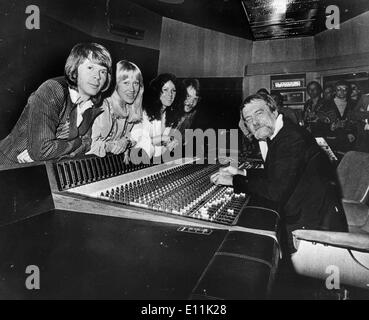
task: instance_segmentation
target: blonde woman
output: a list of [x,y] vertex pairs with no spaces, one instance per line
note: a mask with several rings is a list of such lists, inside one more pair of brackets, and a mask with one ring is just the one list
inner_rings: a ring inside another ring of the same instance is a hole
[[118,154],[124,153],[128,161],[128,151],[135,143],[131,138],[131,131],[134,125],[142,121],[142,97],[144,89],[142,74],[138,66],[131,62],[123,60],[117,63],[116,74],[116,87],[112,95],[105,99],[102,107],[104,111],[95,121],[92,128],[92,145],[89,154],[94,154],[100,157],[105,157],[107,153]]

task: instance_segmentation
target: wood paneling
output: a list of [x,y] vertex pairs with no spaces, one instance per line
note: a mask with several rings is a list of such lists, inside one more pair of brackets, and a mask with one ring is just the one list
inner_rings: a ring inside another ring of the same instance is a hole
[[369,28],[369,11],[357,17],[342,23],[340,30],[327,30],[319,34],[314,37],[254,42],[252,53],[252,64],[247,66],[247,76],[244,81],[244,95],[252,93],[259,88],[266,87],[267,80],[271,74],[278,74],[306,72],[310,80],[315,79],[319,79],[319,75],[335,74],[347,72],[356,72],[368,69],[369,63],[369,42],[367,39]]
[[312,60],[292,61],[277,62],[261,63],[253,64],[248,66],[247,74],[248,76],[257,75],[269,75],[273,74],[296,73],[301,73],[309,71],[313,71],[316,70],[316,59],[311,59]]
[[270,91],[270,75],[258,75],[250,77],[248,76],[244,78],[243,87],[243,98],[245,98],[250,95],[256,93],[259,89],[264,88]]
[[313,37],[308,37],[304,38],[300,38],[284,39],[276,40],[260,41],[254,42],[252,52],[252,64],[265,63],[281,62],[292,61],[297,61],[315,59],[315,46]]
[[[319,34],[315,37],[316,45],[316,54],[318,59],[322,59],[332,57],[343,56],[347,57],[355,53],[355,55],[369,52],[369,43],[368,39],[369,25],[369,11],[351,20],[342,23],[339,30],[327,30]],[[355,65],[355,59],[350,63]]]
[[337,70],[347,68],[369,66],[369,43],[367,40],[367,36],[369,29],[369,13],[365,13],[357,17],[341,24],[340,30],[327,30],[313,37],[303,38],[274,40],[254,42],[252,53],[252,64],[248,66],[248,75],[300,72],[324,72],[328,70]]
[[161,42],[160,49],[159,72],[171,72],[175,74],[179,77],[243,77],[244,73],[244,67],[251,62],[251,54],[252,42],[248,40],[243,39],[176,21],[168,18],[163,18]]

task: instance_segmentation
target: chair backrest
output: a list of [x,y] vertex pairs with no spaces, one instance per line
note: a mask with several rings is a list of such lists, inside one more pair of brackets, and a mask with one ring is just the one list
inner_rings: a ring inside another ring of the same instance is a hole
[[369,196],[369,153],[364,153],[360,152],[350,151],[344,156],[339,165],[337,169],[338,178],[341,186],[343,198],[346,200],[355,201],[363,203],[367,203]]

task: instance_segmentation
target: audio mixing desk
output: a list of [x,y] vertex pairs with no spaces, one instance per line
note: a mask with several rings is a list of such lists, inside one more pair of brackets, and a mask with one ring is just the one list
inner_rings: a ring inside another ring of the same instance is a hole
[[[246,194],[235,194],[232,188],[211,185],[210,176],[220,168],[220,164],[200,164],[194,159],[182,159],[161,165],[125,165],[122,157],[110,155],[102,159],[94,157],[43,164],[1,171],[1,189],[6,191],[2,203],[5,212],[0,219],[0,276],[3,285],[0,289],[0,298],[107,298],[130,299],[245,299],[266,298],[270,295],[279,259],[278,230],[279,217],[277,212],[254,201]],[[24,270],[29,265],[39,266],[43,281],[43,288],[37,292],[28,291],[24,286]]]

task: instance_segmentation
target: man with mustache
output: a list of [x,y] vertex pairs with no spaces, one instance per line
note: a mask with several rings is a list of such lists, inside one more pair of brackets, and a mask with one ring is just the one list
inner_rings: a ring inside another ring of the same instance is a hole
[[294,124],[278,112],[275,101],[269,96],[255,94],[245,99],[242,109],[242,118],[248,129],[254,136],[258,140],[264,162],[264,169],[242,170],[231,166],[222,169],[211,177],[211,181],[217,185],[233,186],[236,193],[244,192],[251,195],[265,206],[271,206],[279,211],[282,219],[282,225],[286,228],[289,250],[294,251],[292,239],[292,231],[298,229],[319,229],[341,231],[347,231],[347,222],[341,204],[334,172],[329,160],[317,144],[315,140],[308,131]]

